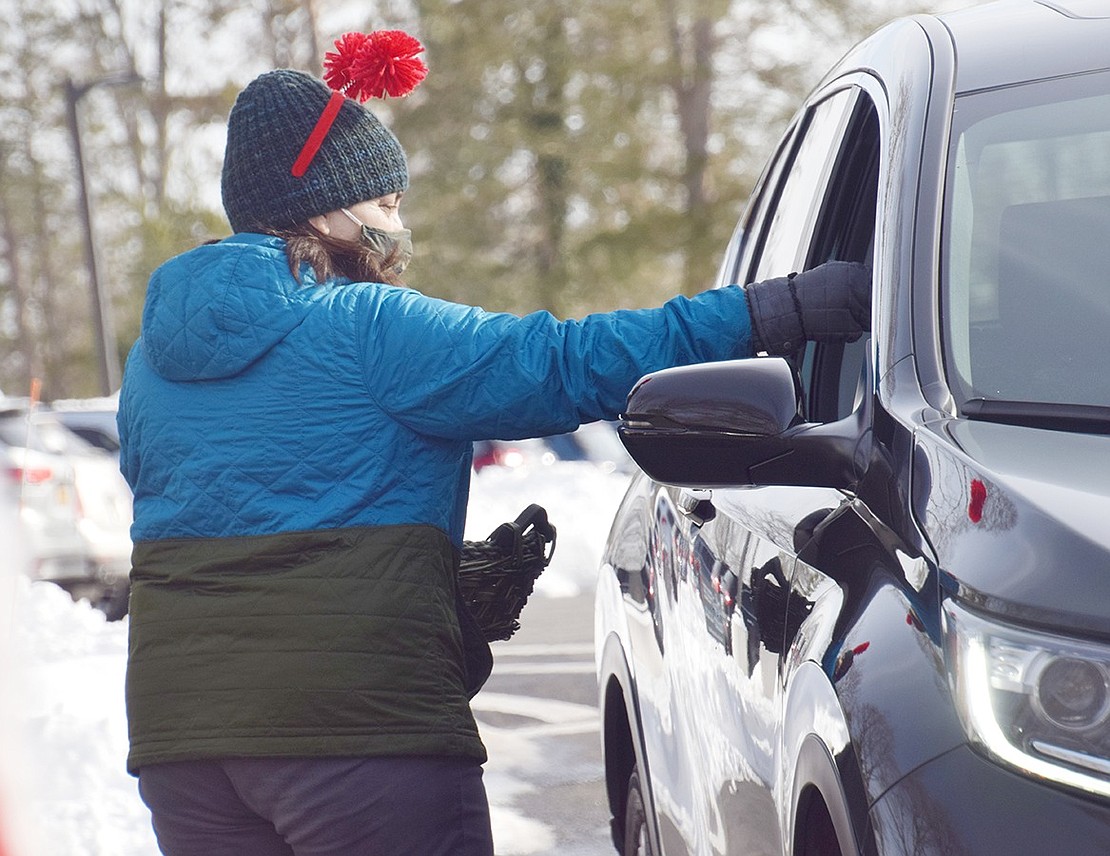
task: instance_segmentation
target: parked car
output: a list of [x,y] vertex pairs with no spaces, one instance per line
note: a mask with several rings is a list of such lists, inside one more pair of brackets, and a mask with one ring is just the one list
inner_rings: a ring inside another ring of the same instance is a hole
[[9,467],[9,489],[16,489],[21,497],[21,514],[34,548],[33,578],[50,580],[67,590],[75,599],[86,598],[113,619],[126,614],[130,571],[132,504],[130,490],[119,471],[117,455],[89,443],[67,428],[50,410],[9,405],[7,410],[0,411],[0,440],[11,460],[28,462],[17,474],[15,464]]
[[56,419],[87,442],[118,457],[120,446],[118,428],[116,422],[118,403],[115,399],[82,399],[51,402],[50,411]]
[[4,518],[5,561],[11,571],[23,573],[34,579],[63,579],[85,573],[85,545],[78,528],[80,513],[73,467],[64,457],[24,448],[22,444],[9,445],[0,438],[0,502],[9,513]]
[[[30,548],[24,526],[18,486],[22,478],[22,467],[13,468],[6,459],[0,468],[0,552],[5,558],[0,564],[0,584],[3,588],[0,594],[0,609],[8,609],[6,614],[11,615],[11,579],[17,576],[28,576],[32,569]],[[0,449],[0,458],[6,458],[6,450]],[[0,626],[6,625],[0,620]]]
[[512,469],[523,467],[548,466],[558,460],[555,454],[541,438],[529,438],[515,441],[497,440],[476,441],[473,446],[472,466],[475,472],[480,472],[488,467],[504,467]]
[[788,854],[796,856],[855,854],[1106,854],[1110,847],[1110,286],[1110,5],[1079,0],[1008,0],[939,16],[918,16],[893,22],[849,52],[805,101],[769,162],[723,258],[720,282],[748,282],[837,259],[867,262],[873,269],[873,334],[853,344],[810,344],[794,359],[764,357],[660,371],[632,390],[619,432],[640,468],[616,516],[597,583],[597,662],[607,790],[615,843],[623,854]]
[[632,473],[634,466],[630,457],[618,438],[615,425],[609,422],[599,421],[582,425],[574,431],[542,438],[529,438],[521,440],[497,440],[479,441],[474,444],[473,467],[476,473],[489,466],[516,468],[530,466],[548,466],[560,461],[588,462],[607,472]]

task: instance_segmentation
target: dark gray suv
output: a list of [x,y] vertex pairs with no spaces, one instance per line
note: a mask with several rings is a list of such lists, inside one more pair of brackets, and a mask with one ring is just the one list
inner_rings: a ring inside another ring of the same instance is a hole
[[806,100],[773,156],[725,254],[720,282],[748,282],[838,259],[866,262],[874,269],[873,336],[849,345],[810,345],[792,359],[762,357],[658,372],[632,390],[620,434],[641,469],[616,516],[599,578],[596,609],[598,670],[606,773],[615,844],[625,854],[1110,854],[1110,2],[1015,0],[893,22],[851,51]]

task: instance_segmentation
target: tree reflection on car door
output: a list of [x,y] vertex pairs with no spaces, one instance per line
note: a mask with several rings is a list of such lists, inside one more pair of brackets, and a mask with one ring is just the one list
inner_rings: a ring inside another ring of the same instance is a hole
[[[766,487],[706,491],[697,514],[681,512],[692,505],[675,489],[661,489],[670,507],[678,510],[675,593],[664,606],[665,662],[676,715],[672,762],[681,770],[668,772],[670,783],[681,782],[657,809],[664,853],[781,854],[771,843],[785,840],[775,806],[785,673],[784,658],[808,618],[812,603],[791,594],[797,552],[820,521],[847,502],[837,489]],[[737,261],[736,279],[749,282],[809,267],[830,259],[869,261],[874,232],[878,162],[878,121],[874,107],[859,87],[848,86],[835,91],[800,118],[791,148],[754,205],[745,250]],[[821,398],[809,419],[829,422],[848,415],[861,402],[867,340],[820,350],[810,345],[797,366],[807,393]]]

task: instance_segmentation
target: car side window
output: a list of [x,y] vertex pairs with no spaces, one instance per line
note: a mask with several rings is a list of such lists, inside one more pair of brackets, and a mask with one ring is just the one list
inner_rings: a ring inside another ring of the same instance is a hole
[[[861,92],[840,141],[805,262],[806,269],[831,260],[870,262],[874,240],[880,152],[880,130],[877,110],[868,96]],[[859,405],[869,338],[864,337],[853,343],[831,344],[809,343],[803,360],[802,381],[806,394],[807,414],[810,421],[827,422],[847,417]]]
[[784,179],[777,191],[769,217],[761,235],[749,280],[754,281],[782,275],[798,270],[805,257],[804,253],[819,210],[818,201],[822,198],[832,164],[831,154],[836,151],[855,102],[855,89],[842,89],[815,105],[804,119],[800,136]]

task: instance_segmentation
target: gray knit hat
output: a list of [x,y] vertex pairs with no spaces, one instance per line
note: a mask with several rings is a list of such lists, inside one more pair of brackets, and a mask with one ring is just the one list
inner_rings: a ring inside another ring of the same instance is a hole
[[324,82],[300,71],[281,69],[260,75],[240,93],[230,113],[221,185],[223,205],[233,231],[240,232],[283,228],[306,222],[310,217],[408,189],[408,170],[404,152],[397,139],[368,108],[347,97],[302,176],[293,175],[293,167],[334,93]]

